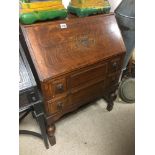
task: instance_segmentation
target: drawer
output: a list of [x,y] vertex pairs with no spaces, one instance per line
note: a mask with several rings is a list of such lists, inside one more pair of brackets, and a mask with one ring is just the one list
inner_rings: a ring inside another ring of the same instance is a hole
[[66,92],[67,90],[67,86],[65,77],[64,79],[62,78],[63,79],[58,79],[53,81],[49,81],[45,83],[42,84],[42,92],[45,100],[49,100],[55,97],[64,96],[66,95],[64,94],[68,92]]
[[70,88],[82,87],[82,89],[85,87],[87,87],[94,84],[99,82],[103,80],[106,76],[107,70],[107,65],[106,63],[104,64],[100,64],[92,67],[92,66],[86,69],[84,69],[72,75],[71,74],[70,81]]
[[117,85],[119,80],[120,75],[120,71],[114,74],[109,75],[107,78],[107,87],[114,86],[112,85]]
[[72,94],[71,93],[70,100],[71,104],[74,104],[81,105],[94,100],[95,99],[96,99],[103,96],[103,94],[105,90],[105,81],[101,81],[103,82],[100,82],[94,85],[90,86],[87,88],[81,90],[81,91],[76,92]]
[[65,107],[69,105],[68,99],[66,98],[61,98],[63,99],[54,100],[56,101],[51,100],[47,102],[48,109],[48,113],[51,115],[52,115],[59,112],[63,112],[63,109],[65,109]]
[[53,92],[53,97],[54,97],[63,93],[66,92],[67,87],[66,80],[64,79],[60,79],[53,81],[53,89],[54,87]]
[[108,64],[108,73],[111,73],[119,71],[122,67],[123,61],[122,57],[120,56],[118,57],[116,57],[110,60]]

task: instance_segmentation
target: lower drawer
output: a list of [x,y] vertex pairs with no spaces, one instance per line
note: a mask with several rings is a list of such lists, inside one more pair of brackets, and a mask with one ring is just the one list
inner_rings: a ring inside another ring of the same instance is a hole
[[68,98],[60,98],[62,99],[54,100],[56,101],[51,100],[47,102],[46,103],[48,115],[52,115],[59,112],[62,112],[65,107],[68,106],[69,102],[68,103]]

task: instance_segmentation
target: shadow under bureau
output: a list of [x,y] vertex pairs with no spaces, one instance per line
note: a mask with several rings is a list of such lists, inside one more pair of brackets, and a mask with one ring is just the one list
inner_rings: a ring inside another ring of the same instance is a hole
[[23,36],[23,43],[25,39],[25,47],[34,71],[44,99],[44,106],[46,113],[47,131],[51,145],[55,144],[54,132],[55,130],[54,122],[59,119],[63,115],[76,109],[82,105],[103,97],[107,102],[107,110],[111,111],[113,107],[113,102],[116,96],[115,92],[117,88],[126,49],[120,32],[114,14],[109,14],[105,15],[98,15],[80,18],[69,18],[65,20],[60,20],[21,26]]

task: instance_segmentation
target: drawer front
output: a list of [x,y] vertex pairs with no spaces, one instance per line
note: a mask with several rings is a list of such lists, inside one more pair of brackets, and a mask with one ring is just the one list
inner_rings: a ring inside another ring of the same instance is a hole
[[118,73],[110,74],[107,78],[107,87],[114,86],[112,85],[117,85],[119,80],[120,75],[120,71],[116,72]]
[[88,102],[93,101],[93,100],[103,96],[103,92],[105,91],[105,81],[103,81],[87,88],[83,89],[82,90],[75,93],[71,94],[70,99],[71,104],[75,104],[79,105],[77,104],[81,105]]
[[116,57],[110,60],[108,64],[108,73],[111,73],[116,72],[120,70],[121,70],[123,62],[123,60],[121,56],[117,56],[119,57]]
[[53,98],[54,97],[58,95],[65,93],[67,89],[66,79],[61,79],[53,81],[53,85],[54,89],[53,92],[54,90],[53,94]]
[[65,108],[66,107],[69,105],[68,99],[66,98],[61,98],[63,99],[59,99],[54,101],[52,100],[47,102],[48,110],[48,114],[51,115],[52,115],[59,112],[63,112],[63,111]]
[[94,84],[99,82],[103,80],[105,78],[107,71],[107,64],[105,63],[106,64],[102,64],[92,67],[79,71],[79,72],[72,75],[71,74],[70,81],[70,88],[73,88],[82,87],[82,89],[85,87],[87,87]]
[[66,96],[67,92],[67,86],[66,79],[64,78],[60,79],[54,80],[53,81],[49,81],[43,84],[42,85],[42,92],[45,100],[50,100],[55,97],[64,96]]

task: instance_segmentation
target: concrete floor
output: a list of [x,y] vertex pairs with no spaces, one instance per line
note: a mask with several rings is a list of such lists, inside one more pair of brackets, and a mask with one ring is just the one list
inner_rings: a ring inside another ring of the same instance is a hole
[[[68,115],[59,120],[56,124],[56,137],[57,143],[54,147],[50,146],[50,149],[46,150],[42,141],[35,137],[23,135],[20,135],[19,142],[20,142],[19,151],[20,155],[134,155],[135,146],[134,139],[135,131],[134,133],[135,123],[135,104],[125,104],[117,99],[115,103],[114,109],[110,112],[106,111],[106,102],[102,99],[94,103],[88,105],[81,108],[75,112]],[[35,131],[40,131],[34,119],[29,115],[22,123],[20,126],[20,129],[27,129]]]

